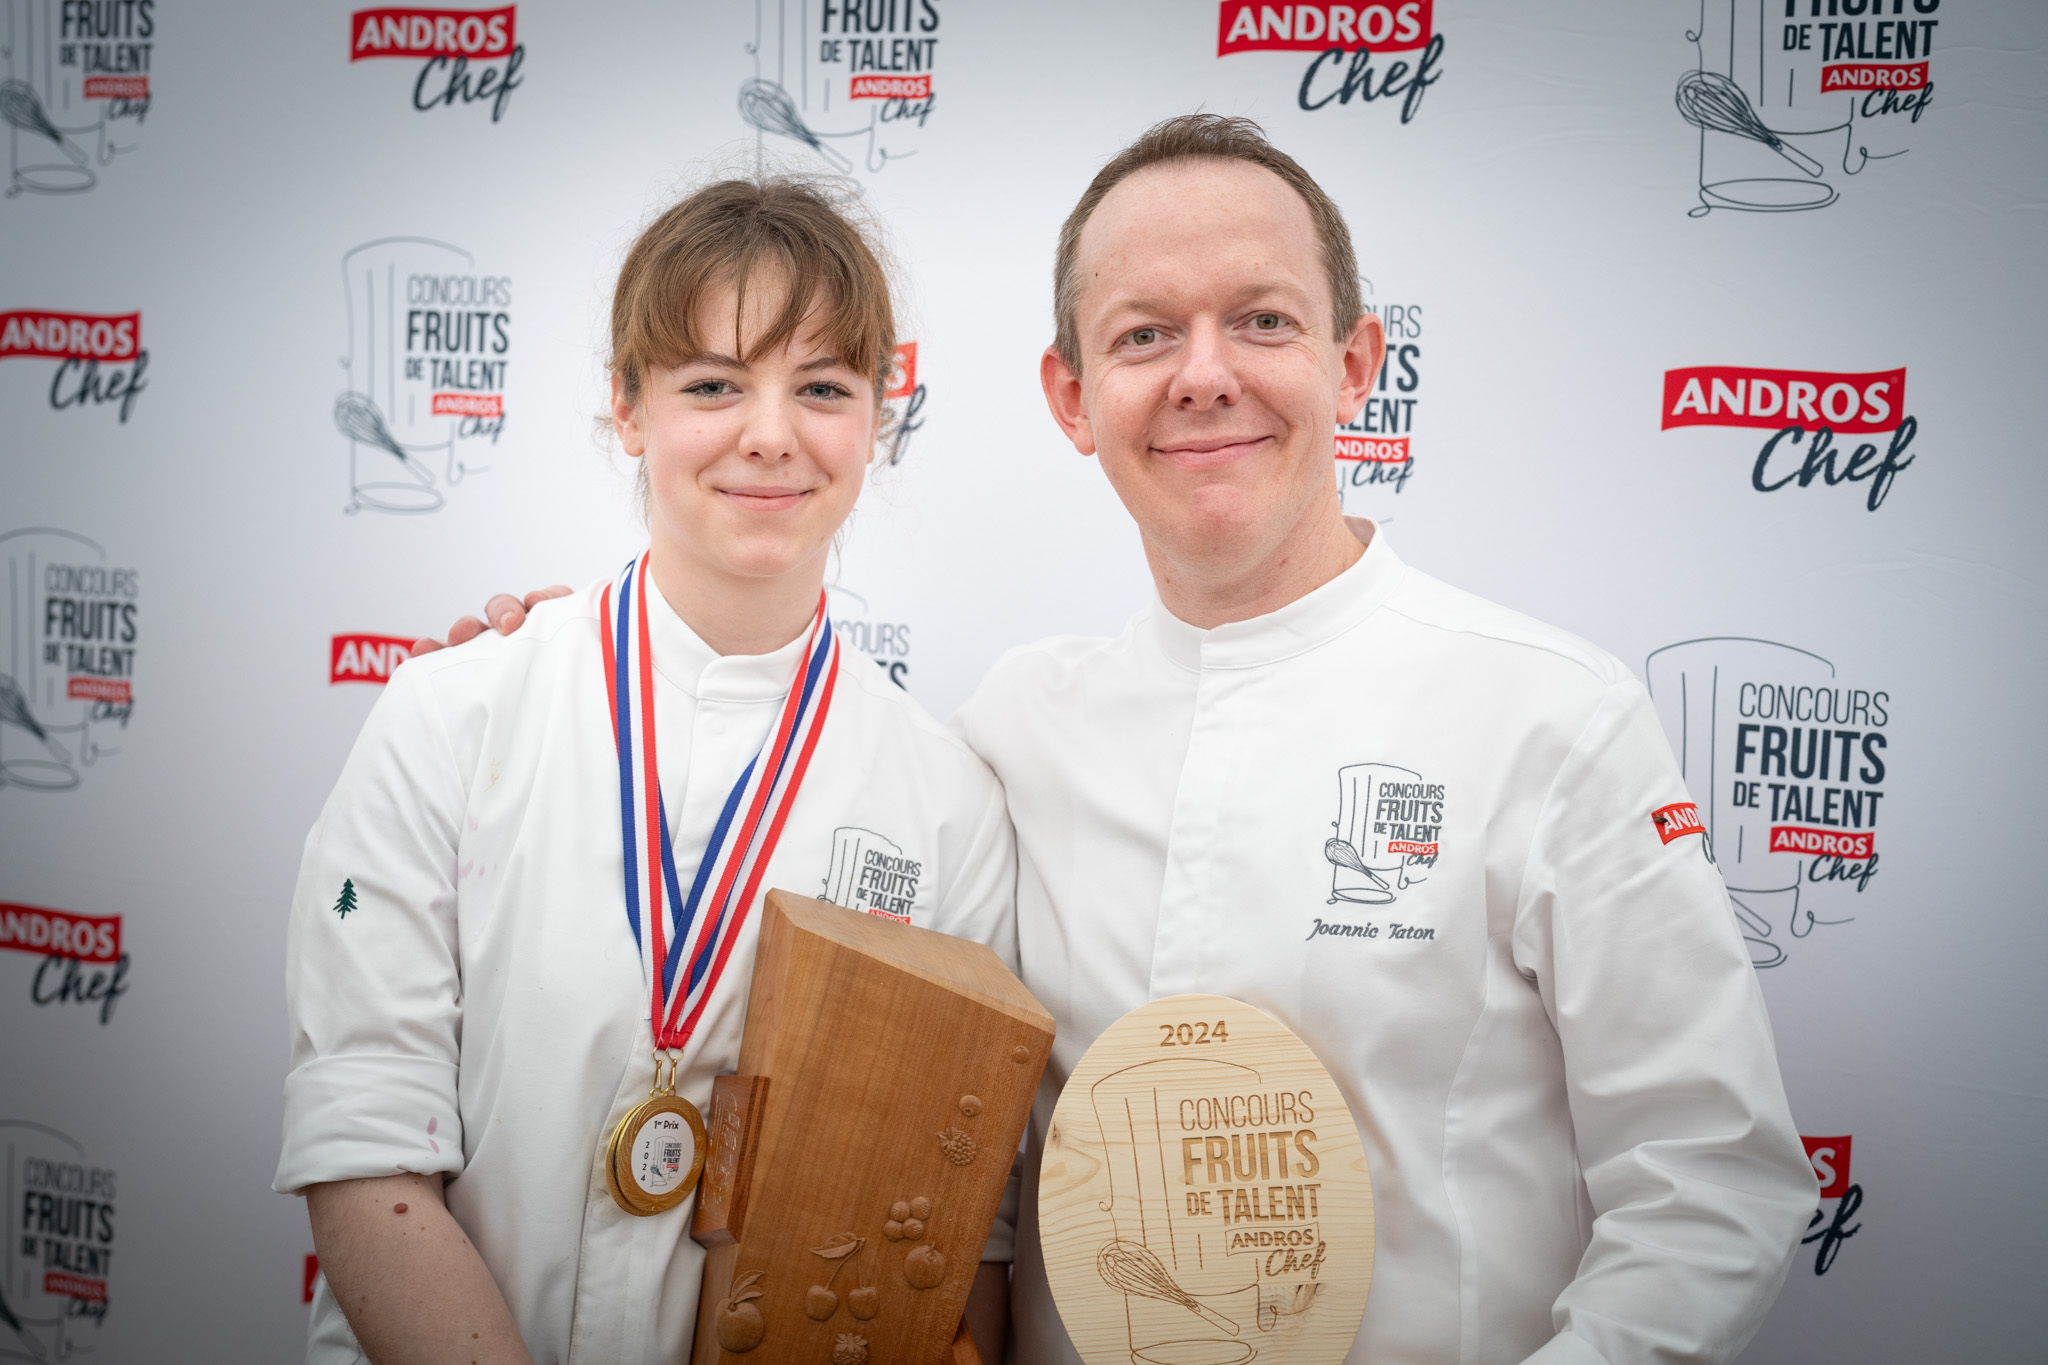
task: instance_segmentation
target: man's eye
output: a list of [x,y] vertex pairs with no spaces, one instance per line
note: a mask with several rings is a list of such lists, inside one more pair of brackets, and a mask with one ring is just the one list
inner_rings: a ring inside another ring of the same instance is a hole
[[1263,331],[1275,331],[1284,325],[1284,319],[1276,313],[1261,313],[1256,315],[1253,320],[1256,328]]
[[1148,346],[1156,342],[1159,337],[1158,329],[1143,327],[1134,330],[1129,337],[1130,343],[1140,346]]

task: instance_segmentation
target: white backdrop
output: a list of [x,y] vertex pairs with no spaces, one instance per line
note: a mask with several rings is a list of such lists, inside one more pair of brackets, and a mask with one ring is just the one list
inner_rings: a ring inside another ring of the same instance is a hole
[[[0,202],[0,549],[6,590],[0,669],[0,1142],[6,1157],[0,1360],[290,1360],[301,1352],[308,1234],[301,1205],[271,1192],[286,1047],[280,980],[285,911],[303,837],[394,656],[376,639],[437,631],[492,591],[607,574],[641,543],[621,462],[594,435],[609,283],[638,225],[711,166],[769,160],[848,174],[888,224],[902,265],[922,423],[866,493],[837,576],[839,617],[935,713],[949,713],[1003,648],[1050,632],[1113,632],[1149,592],[1134,533],[1098,472],[1061,443],[1036,390],[1056,225],[1099,164],[1154,119],[1197,108],[1251,115],[1319,177],[1348,213],[1396,361],[1337,475],[1413,564],[1591,638],[1644,673],[1684,758],[1763,978],[1794,1107],[1830,1193],[1752,1361],[2038,1360],[2034,1299],[2048,1255],[2043,895],[2027,870],[2042,724],[2044,537],[2028,530],[2047,491],[2037,419],[2048,168],[2048,8],[2028,0],[1709,0],[1252,6],[1250,52],[1233,1],[1098,4],[907,0],[524,4],[415,32],[338,6],[0,0],[6,188]],[[1369,57],[1324,57],[1334,20],[1379,37]],[[1830,420],[1837,454],[1797,480],[1815,440],[1801,398]]]

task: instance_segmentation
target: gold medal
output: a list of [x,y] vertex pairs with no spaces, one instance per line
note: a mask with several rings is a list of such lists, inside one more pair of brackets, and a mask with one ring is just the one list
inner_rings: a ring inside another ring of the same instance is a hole
[[678,1061],[671,1056],[666,1084],[662,1080],[661,1057],[655,1058],[655,1082],[648,1099],[627,1114],[610,1135],[605,1162],[607,1186],[615,1202],[627,1213],[645,1217],[662,1213],[682,1203],[698,1185],[709,1146],[706,1127],[697,1106],[674,1093]]

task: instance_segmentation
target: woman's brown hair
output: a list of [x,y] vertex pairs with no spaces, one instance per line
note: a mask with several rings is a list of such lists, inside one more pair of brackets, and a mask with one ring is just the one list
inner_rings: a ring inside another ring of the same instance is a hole
[[739,351],[739,327],[750,285],[759,285],[762,272],[784,294],[776,316],[739,358],[748,362],[785,344],[809,322],[834,356],[873,380],[878,406],[894,359],[895,327],[887,273],[868,235],[827,187],[797,177],[777,176],[754,180],[730,179],[706,185],[668,209],[646,228],[629,251],[619,273],[611,313],[611,368],[626,403],[638,404],[650,367],[671,367],[724,348],[696,332],[698,304],[707,290],[730,284],[736,291],[733,350]]

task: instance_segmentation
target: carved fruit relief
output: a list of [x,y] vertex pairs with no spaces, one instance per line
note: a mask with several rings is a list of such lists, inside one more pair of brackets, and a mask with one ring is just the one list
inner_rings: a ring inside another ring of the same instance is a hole
[[911,1250],[906,1257],[904,1264],[904,1276],[914,1289],[928,1289],[936,1286],[944,1279],[946,1268],[946,1257],[935,1247],[926,1243]]
[[982,1101],[976,1096],[970,1094],[962,1096],[958,1103],[959,1111],[965,1116],[971,1118],[977,1116],[981,1111],[983,1107]]
[[967,1133],[957,1127],[950,1127],[937,1135],[941,1147],[948,1160],[959,1166],[968,1165],[975,1159],[977,1145]]
[[764,1292],[757,1287],[763,1272],[755,1271],[742,1276],[735,1281],[728,1296],[717,1317],[716,1332],[719,1345],[727,1351],[735,1353],[749,1352],[761,1344],[765,1336],[765,1320],[753,1301],[762,1297]]
[[835,1338],[831,1354],[832,1365],[865,1365],[869,1358],[868,1343],[864,1336],[854,1333],[840,1333]]
[[848,1309],[855,1318],[863,1321],[873,1319],[879,1311],[880,1301],[879,1289],[874,1286],[865,1286],[849,1291],[846,1297]]

